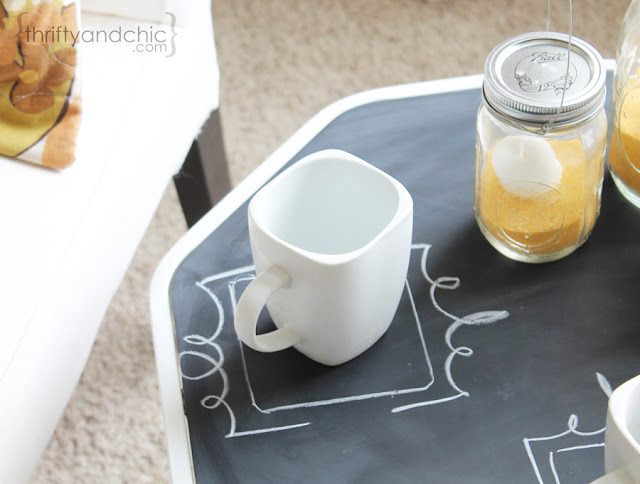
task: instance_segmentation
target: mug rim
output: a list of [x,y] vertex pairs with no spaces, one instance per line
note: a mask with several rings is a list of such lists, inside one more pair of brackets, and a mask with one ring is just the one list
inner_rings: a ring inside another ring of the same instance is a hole
[[[624,383],[614,390],[609,400],[609,414],[614,423],[616,428],[620,434],[636,453],[640,455],[640,444],[631,433],[628,426],[628,420],[629,410],[625,405],[629,398],[631,393],[636,392],[640,393],[640,374]],[[637,401],[640,402],[640,394]]]
[[[345,151],[337,149],[326,149],[308,155],[297,161],[266,184],[252,197],[248,209],[248,215],[251,223],[271,239],[299,255],[316,263],[327,265],[336,265],[345,263],[355,259],[383,238],[413,212],[413,200],[407,189],[397,180],[388,174],[358,157]],[[334,160],[343,161],[359,165],[373,172],[387,180],[394,188],[399,201],[392,219],[369,242],[354,250],[337,254],[328,254],[307,250],[294,245],[274,234],[256,214],[258,203],[271,191],[290,176],[294,172],[307,165],[320,162],[325,160]]]

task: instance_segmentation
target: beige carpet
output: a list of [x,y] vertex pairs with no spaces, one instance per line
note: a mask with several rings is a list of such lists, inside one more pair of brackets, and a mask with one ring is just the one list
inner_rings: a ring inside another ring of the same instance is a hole
[[[241,180],[318,110],[346,95],[370,88],[481,72],[486,57],[492,47],[504,39],[530,30],[544,30],[546,23],[546,3],[542,0],[277,0],[213,0],[213,14],[221,77],[221,109],[226,146],[234,184]],[[86,369],[33,478],[35,483],[161,483],[170,481],[152,344],[148,307],[148,288],[152,273],[164,254],[186,230],[175,191],[170,187],[104,320]],[[629,0],[575,0],[574,5],[574,34],[593,44],[606,57],[614,57],[618,29]],[[568,31],[568,2],[553,0],[552,30]]]

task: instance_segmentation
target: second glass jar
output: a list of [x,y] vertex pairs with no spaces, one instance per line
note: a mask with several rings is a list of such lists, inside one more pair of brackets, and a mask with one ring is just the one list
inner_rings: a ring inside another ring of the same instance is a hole
[[618,44],[617,55],[617,61],[613,84],[611,122],[612,126],[608,157],[610,171],[619,190],[629,201],[640,208],[640,0],[634,0],[627,11],[623,21]]
[[569,36],[553,33],[529,33],[509,40],[496,47],[486,60],[483,99],[478,112],[476,146],[475,216],[482,233],[499,252],[515,260],[526,262],[547,262],[564,257],[584,243],[590,234],[599,215],[607,132],[607,121],[604,106],[606,72],[601,55],[586,42],[573,38],[569,55]]

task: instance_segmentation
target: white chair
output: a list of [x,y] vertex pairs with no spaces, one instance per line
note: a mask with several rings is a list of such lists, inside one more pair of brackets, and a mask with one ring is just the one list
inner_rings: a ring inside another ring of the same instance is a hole
[[[171,12],[175,17],[175,55],[139,52],[129,43],[86,42],[81,48],[82,102],[83,111],[76,162],[66,170],[58,172],[0,157],[0,483],[13,484],[28,481],[60,418],[84,368],[101,321],[168,184],[176,173],[196,170],[175,180],[180,192],[190,181],[197,184],[182,191],[195,196],[180,199],[200,204],[194,213],[185,208],[190,224],[229,187],[217,112],[219,103],[219,77],[209,0],[168,1],[85,0],[82,4],[81,29],[94,31],[136,27],[163,29],[171,35]],[[204,125],[204,134],[193,144]]]

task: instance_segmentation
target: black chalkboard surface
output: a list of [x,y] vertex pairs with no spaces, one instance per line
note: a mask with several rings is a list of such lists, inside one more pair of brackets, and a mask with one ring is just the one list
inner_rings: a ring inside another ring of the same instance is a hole
[[[248,237],[246,202],[184,260],[171,281],[171,303],[184,386],[183,391],[197,483],[230,482],[362,482],[585,483],[603,474],[603,446],[607,396],[613,388],[640,372],[640,212],[621,199],[608,175],[604,183],[602,213],[588,242],[571,256],[551,264],[531,265],[514,262],[497,253],[480,234],[473,215],[475,117],[481,91],[473,90],[378,102],[355,108],[336,118],[290,161],[329,147],[351,152],[394,176],[406,186],[414,198],[414,243],[405,294],[389,331],[365,354],[339,367],[323,367],[292,350],[271,354],[260,354],[238,343],[232,326],[235,302],[254,275]],[[261,325],[271,324],[265,311]]]

